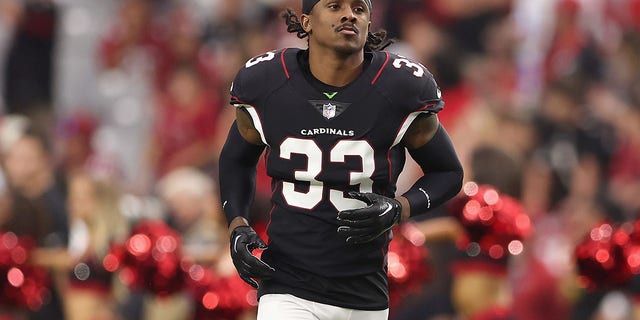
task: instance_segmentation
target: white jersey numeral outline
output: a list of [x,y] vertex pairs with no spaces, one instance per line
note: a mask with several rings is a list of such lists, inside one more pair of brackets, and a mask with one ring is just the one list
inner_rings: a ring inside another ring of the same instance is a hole
[[256,65],[261,62],[269,61],[275,58],[275,52],[271,51],[259,56],[257,56],[247,61],[245,67],[249,68]]
[[413,75],[419,78],[424,76],[425,74],[425,68],[421,64],[412,62],[409,60],[405,58],[398,58],[394,60],[393,65],[395,68],[399,69],[405,66],[409,68],[414,70]]
[[[280,146],[280,157],[289,160],[292,154],[300,154],[307,157],[307,166],[305,170],[298,170],[294,172],[294,178],[296,182],[283,182],[282,193],[285,200],[289,205],[305,209],[311,210],[322,201],[325,187],[322,181],[316,179],[323,169],[323,152],[313,140],[288,137]],[[330,163],[345,163],[347,155],[361,158],[362,171],[348,171],[348,185],[358,186],[360,192],[372,192],[373,184],[372,176],[375,171],[374,149],[366,140],[340,140],[329,152]],[[362,207],[363,202],[358,200],[344,197],[344,191],[329,189],[329,200],[338,211]],[[310,185],[307,192],[296,191],[295,186],[297,182],[306,182]]]

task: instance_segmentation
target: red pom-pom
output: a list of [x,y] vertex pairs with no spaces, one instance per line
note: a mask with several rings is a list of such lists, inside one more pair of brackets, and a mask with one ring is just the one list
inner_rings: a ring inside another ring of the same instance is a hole
[[389,245],[388,260],[388,276],[390,303],[392,308],[396,306],[406,297],[411,294],[418,292],[422,287],[424,283],[430,279],[431,274],[431,270],[428,264],[428,249],[424,246],[425,238],[422,232],[416,228],[413,224],[407,223],[393,228],[393,238]]
[[602,289],[624,285],[630,280],[633,275],[632,268],[628,262],[630,253],[635,251],[634,245],[630,240],[633,236],[629,229],[621,228],[615,228],[612,224],[604,222],[591,229],[589,233],[580,244],[576,247],[575,252],[576,262],[580,278],[586,287],[593,290]]
[[151,220],[143,220],[133,228],[130,236],[124,244],[113,246],[109,254],[103,259],[103,265],[106,270],[113,272],[120,269],[119,279],[131,288],[137,290],[147,290],[159,296],[166,296],[184,289],[185,285],[186,274],[182,267],[182,242],[180,234],[161,221]]
[[451,201],[449,207],[450,213],[458,219],[465,229],[467,237],[461,241],[462,245],[472,257],[482,252],[495,259],[501,259],[510,254],[515,255],[520,254],[523,250],[522,240],[532,232],[532,225],[529,218],[520,202],[510,196],[502,194],[492,186],[486,185],[480,185],[470,182],[464,185],[462,193]]
[[258,303],[257,298],[257,292],[254,288],[247,284],[235,273],[229,276],[220,276],[214,270],[202,266],[198,264],[192,264],[187,271],[189,275],[188,280],[189,290],[193,296],[196,306],[194,320],[232,320],[236,319],[245,311],[256,307]]
[[12,232],[0,233],[0,305],[12,308],[28,309],[34,311],[39,310],[42,306],[50,293],[49,287],[50,281],[48,273],[46,269],[28,264],[28,257],[30,252],[35,246],[33,239],[27,236],[18,237]]
[[614,240],[616,243],[624,248],[625,261],[633,274],[640,274],[640,219],[632,223],[626,223],[621,225],[618,232],[614,236]]

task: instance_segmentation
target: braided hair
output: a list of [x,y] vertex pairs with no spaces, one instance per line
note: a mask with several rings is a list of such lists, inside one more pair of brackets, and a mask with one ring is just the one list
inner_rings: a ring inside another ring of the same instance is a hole
[[[364,49],[366,51],[381,51],[383,50],[395,41],[392,39],[387,39],[387,30],[380,30],[374,33],[369,32],[367,38]],[[287,25],[287,31],[290,33],[295,33],[298,38],[302,39],[308,37],[309,33],[305,31],[301,24],[297,15],[291,8],[287,8],[282,14],[283,19],[284,18]]]

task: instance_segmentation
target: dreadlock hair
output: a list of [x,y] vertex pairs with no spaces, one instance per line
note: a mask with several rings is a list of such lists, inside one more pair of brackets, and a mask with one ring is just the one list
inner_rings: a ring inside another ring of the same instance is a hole
[[[394,39],[387,39],[387,30],[380,30],[374,33],[369,32],[367,38],[364,49],[366,51],[382,51],[390,45],[394,43]],[[290,33],[296,33],[297,37],[301,39],[308,37],[309,33],[305,31],[300,22],[297,14],[290,8],[286,8],[282,15],[287,25],[287,31]]]

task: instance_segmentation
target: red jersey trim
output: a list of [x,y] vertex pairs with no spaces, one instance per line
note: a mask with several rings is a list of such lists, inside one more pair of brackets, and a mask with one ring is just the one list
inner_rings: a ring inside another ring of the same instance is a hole
[[249,105],[249,104],[243,101],[236,96],[231,96],[231,100],[239,102],[236,104],[248,105]]
[[424,106],[420,109],[417,111],[423,111],[434,106],[438,104],[439,103],[430,103]]
[[381,75],[384,69],[388,63],[390,56],[388,52],[385,52],[386,56],[386,57],[385,61],[380,69],[374,78],[371,83],[372,85],[375,84]]
[[285,56],[285,52],[289,49],[284,49],[281,53],[281,61],[283,69],[288,80],[289,78],[290,80],[290,75],[288,70],[286,66],[285,59],[284,54]]

